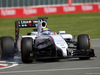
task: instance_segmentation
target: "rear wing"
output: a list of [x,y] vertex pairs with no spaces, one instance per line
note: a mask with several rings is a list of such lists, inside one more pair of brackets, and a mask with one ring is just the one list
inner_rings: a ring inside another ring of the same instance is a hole
[[19,36],[20,27],[21,28],[25,28],[36,27],[38,23],[38,20],[18,20],[20,21],[16,21],[15,24],[15,39],[17,43],[17,40]]
[[[44,19],[48,19],[48,17],[38,17],[38,18],[39,20],[28,20],[19,20],[15,22],[15,39],[17,43],[17,39],[19,38],[19,32],[20,28],[24,28],[37,27],[39,29],[38,23],[40,22],[38,21],[41,20],[43,21],[47,21]],[[41,23],[42,27],[46,27],[46,22],[43,22]]]

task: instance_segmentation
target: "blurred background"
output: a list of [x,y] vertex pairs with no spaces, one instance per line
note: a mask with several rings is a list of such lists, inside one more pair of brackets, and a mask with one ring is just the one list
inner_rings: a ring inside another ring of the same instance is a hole
[[[59,5],[68,4],[68,0],[0,0],[0,5],[1,9],[3,7],[18,7],[31,6],[35,6],[48,5]],[[78,4],[91,3],[100,3],[100,0],[72,0],[73,2],[73,4]]]
[[[48,26],[49,29],[54,32],[64,31],[65,30],[67,34],[77,35],[82,34],[89,34],[92,39],[100,38],[100,0],[0,0],[0,37],[3,36],[10,36],[15,37],[15,21],[20,20],[37,20],[37,17],[48,17],[49,19],[47,20]],[[32,27],[31,29],[27,29],[21,29],[20,31],[20,35],[25,35],[30,32],[32,32]]]

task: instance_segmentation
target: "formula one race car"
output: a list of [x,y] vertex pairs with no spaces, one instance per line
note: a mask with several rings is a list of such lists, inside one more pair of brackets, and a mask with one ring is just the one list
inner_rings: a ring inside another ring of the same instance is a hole
[[[65,58],[73,58],[86,59],[90,59],[90,58],[95,56],[94,49],[91,48],[90,39],[88,35],[86,34],[84,34],[78,35],[77,40],[77,42],[74,40],[72,35],[70,34],[65,34],[65,31],[59,31],[58,35],[56,32],[52,32],[47,28],[47,24],[46,19],[49,19],[46,17],[39,17],[38,19],[40,20],[26,20],[16,21],[15,24],[15,43],[14,40],[12,37],[4,36],[6,37],[1,37],[0,40],[0,58],[3,59],[14,58],[15,51],[18,50],[21,54],[21,58],[24,63],[30,63],[34,61],[32,60],[41,59],[57,59],[57,60]],[[30,28],[28,27],[33,27],[34,32],[28,33],[26,34],[28,35],[22,36],[19,37],[19,29],[22,28]]]

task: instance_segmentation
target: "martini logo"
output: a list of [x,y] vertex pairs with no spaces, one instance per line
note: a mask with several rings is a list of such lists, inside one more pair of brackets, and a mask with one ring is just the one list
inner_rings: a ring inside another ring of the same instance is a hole
[[12,9],[2,9],[1,11],[1,15],[5,16],[10,15],[16,15],[16,11]]
[[53,7],[46,7],[45,9],[44,7],[44,12],[47,13],[56,13],[57,12],[57,8]]

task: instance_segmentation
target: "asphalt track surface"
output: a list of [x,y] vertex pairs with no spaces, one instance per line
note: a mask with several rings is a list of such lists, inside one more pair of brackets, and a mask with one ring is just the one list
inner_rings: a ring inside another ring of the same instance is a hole
[[2,69],[0,69],[0,75],[100,75],[100,39],[93,39],[92,38],[91,43],[93,49],[94,47],[95,53],[97,57],[92,58],[89,60],[80,60],[75,58],[71,59],[63,59],[58,62],[45,61],[35,62],[34,64],[34,62],[30,64],[26,64],[22,63],[20,58],[16,58],[13,62],[17,62],[18,64],[16,66],[8,68]]

